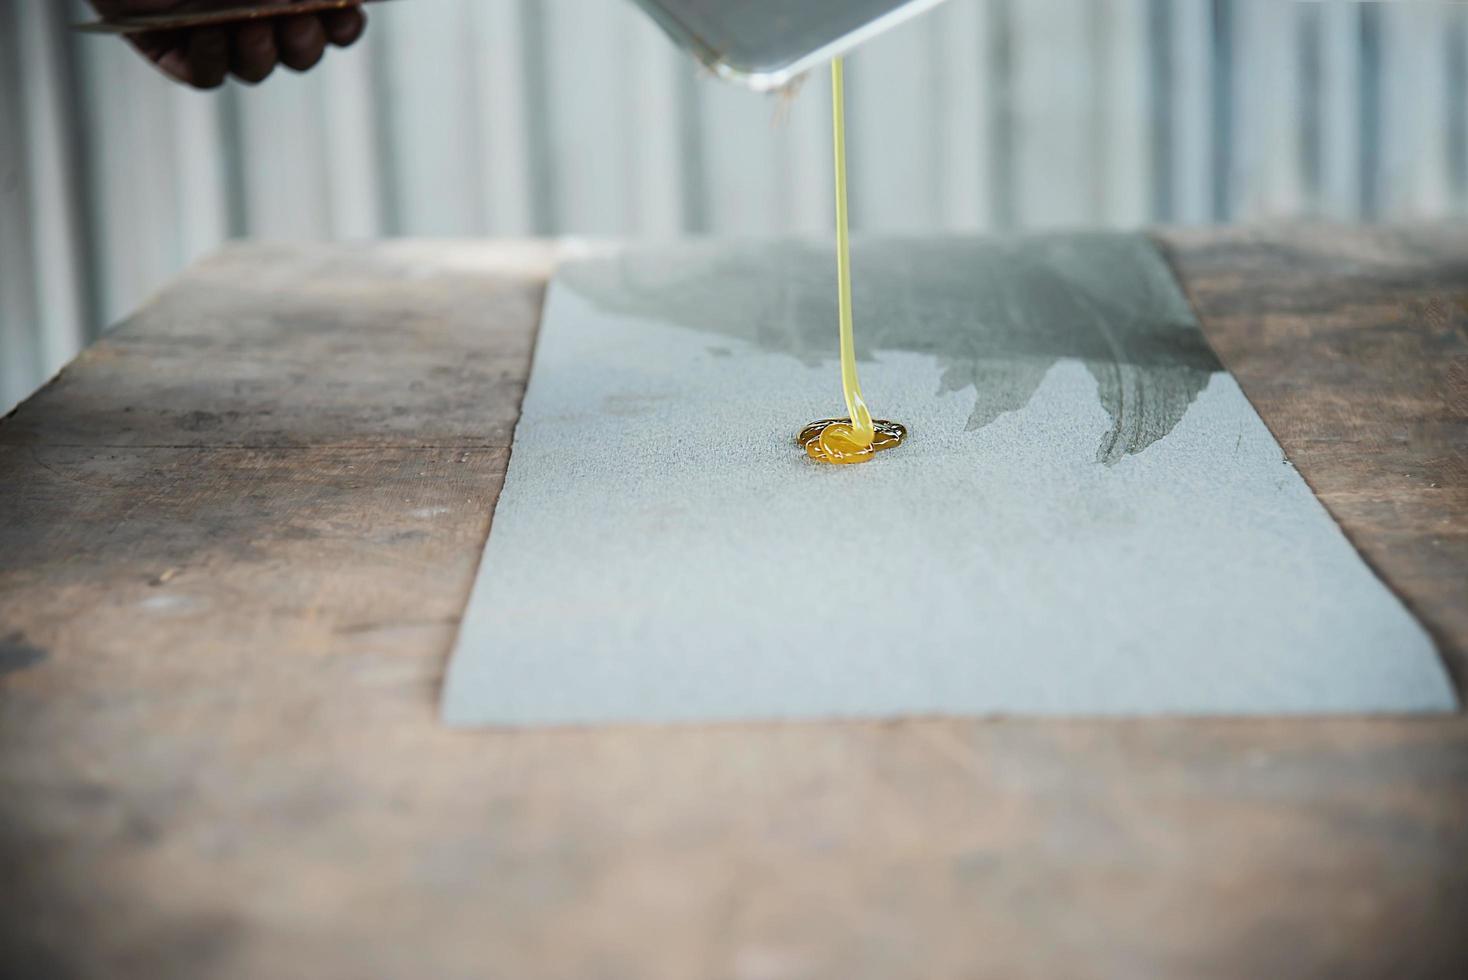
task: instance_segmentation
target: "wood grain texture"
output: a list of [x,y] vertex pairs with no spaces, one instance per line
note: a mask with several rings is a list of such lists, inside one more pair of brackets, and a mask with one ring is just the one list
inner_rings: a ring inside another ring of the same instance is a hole
[[526,378],[539,306],[553,253],[549,246],[460,245],[449,248],[399,242],[375,246],[233,246],[204,262],[81,356],[53,382],[15,411],[0,431],[0,445],[155,446],[441,446],[508,447]]
[[[236,249],[196,269],[0,426],[0,876],[8,895],[0,926],[0,977],[315,977],[793,978],[1465,975],[1468,971],[1468,724],[1464,718],[1101,722],[956,721],[460,733],[436,724],[436,692],[503,474],[542,283],[555,254],[549,247],[388,245],[353,249]],[[1271,269],[1238,270],[1235,244],[1177,243],[1190,281],[1212,281],[1213,303]],[[1347,406],[1285,418],[1245,382],[1273,429],[1327,444],[1352,416]],[[1289,377],[1264,358],[1251,368],[1290,390],[1328,382],[1375,348],[1360,342]],[[1311,322],[1306,296],[1285,295],[1291,318],[1257,317],[1257,344]],[[1433,458],[1445,429],[1425,424],[1407,446]],[[1400,274],[1442,260],[1433,245]],[[190,427],[194,412],[214,413],[218,424]]]
[[1462,693],[1468,693],[1468,228],[1458,226],[1361,232],[1332,227],[1168,233],[1162,237],[1211,342],[1288,455],[1364,556],[1430,628]]

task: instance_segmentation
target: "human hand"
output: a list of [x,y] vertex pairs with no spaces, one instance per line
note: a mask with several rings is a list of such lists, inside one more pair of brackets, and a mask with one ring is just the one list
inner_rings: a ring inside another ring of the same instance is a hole
[[[285,16],[221,26],[150,32],[130,38],[135,47],[169,77],[201,89],[217,88],[231,72],[242,81],[254,84],[268,77],[279,63],[298,71],[307,70],[320,61],[328,44],[344,47],[354,43],[366,27],[366,15],[360,8],[351,7],[322,13]],[[295,0],[92,0],[93,6],[105,17],[171,14],[230,6],[289,6]]]

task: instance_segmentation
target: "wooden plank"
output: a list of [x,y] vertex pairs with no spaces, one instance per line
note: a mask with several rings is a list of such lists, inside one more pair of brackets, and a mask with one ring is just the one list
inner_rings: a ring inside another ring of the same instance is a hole
[[[454,734],[436,724],[437,687],[507,459],[481,432],[509,430],[518,402],[484,380],[450,379],[438,404],[413,387],[476,350],[525,363],[551,248],[407,244],[346,249],[250,247],[200,266],[0,427],[0,876],[10,887],[0,926],[0,975],[167,978],[290,976],[730,977],[1464,975],[1468,878],[1468,719],[914,722]],[[1332,233],[1314,238],[1243,240],[1169,237],[1209,330],[1272,425],[1314,483],[1381,420],[1338,397],[1343,379],[1394,345],[1450,342],[1400,311],[1407,295],[1453,299],[1455,238]],[[1441,411],[1415,427],[1359,492],[1378,494],[1398,462],[1423,475],[1453,443]],[[1453,520],[1453,496],[1419,489],[1402,507],[1361,510],[1379,524],[1423,505]],[[136,433],[121,428],[119,406],[144,395],[168,400]],[[189,432],[180,421],[227,398],[239,414],[209,432]],[[260,383],[234,387],[221,363],[253,363]],[[1319,383],[1333,393],[1323,409],[1300,409],[1299,392]],[[382,405],[407,404],[414,429],[385,424]],[[1333,267],[1350,271],[1331,294],[1311,288]],[[1274,355],[1242,356],[1230,338],[1262,345]],[[1272,268],[1297,256],[1317,277]],[[184,435],[198,448],[145,448]],[[1312,337],[1332,355],[1297,352]]]
[[1468,690],[1468,410],[1468,228],[1447,226],[1417,230],[1352,231],[1330,228],[1173,232],[1163,236],[1211,342],[1301,473],[1376,571],[1402,596],[1435,636],[1461,691]]
[[[436,665],[422,653],[446,647],[464,600],[507,456],[506,450],[133,450],[0,448],[0,738],[0,875],[29,911],[0,923],[0,976],[248,976],[247,961],[218,955],[250,932],[231,905],[257,891],[245,866],[224,873],[195,909],[163,908],[153,899],[207,871],[217,858],[266,848],[283,826],[255,838],[249,826],[280,803],[279,818],[307,805],[305,771],[275,738],[289,731],[322,747],[360,725],[392,743],[406,712],[428,731]],[[272,790],[258,775],[275,757],[283,777]],[[281,963],[279,975],[301,975],[307,964]],[[312,928],[308,914],[276,936]]]
[[[148,309],[91,348],[0,428],[0,444],[101,446],[508,446],[528,370],[533,330],[552,252],[548,246],[439,246],[406,242],[380,246],[237,246],[222,252],[158,297]],[[491,325],[515,324],[490,333]]]

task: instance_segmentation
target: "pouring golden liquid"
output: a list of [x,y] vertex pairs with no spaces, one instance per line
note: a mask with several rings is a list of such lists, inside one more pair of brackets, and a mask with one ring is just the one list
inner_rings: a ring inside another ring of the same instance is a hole
[[838,278],[838,295],[841,379],[848,417],[841,419],[825,419],[806,425],[796,439],[811,458],[825,463],[844,464],[867,462],[879,451],[896,447],[906,438],[907,430],[902,424],[884,420],[874,420],[862,396],[855,355],[852,307],[847,182],[844,97],[844,59],[836,58],[832,62]]

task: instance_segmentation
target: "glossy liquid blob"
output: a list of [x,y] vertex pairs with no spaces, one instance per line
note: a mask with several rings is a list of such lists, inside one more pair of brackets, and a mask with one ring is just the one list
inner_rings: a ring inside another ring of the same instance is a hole
[[849,414],[847,418],[822,420],[806,426],[796,440],[812,459],[833,464],[859,463],[871,459],[877,452],[898,446],[906,436],[906,427],[883,419],[874,421],[862,396],[854,351],[847,188],[843,59],[837,58],[832,61],[838,276],[838,295],[841,377],[844,397]]
[[902,424],[884,420],[872,420],[873,432],[871,440],[864,445],[849,436],[853,429],[848,418],[822,420],[808,424],[797,437],[797,441],[813,459],[834,464],[843,464],[865,462],[877,452],[897,447],[906,438],[907,430]]

